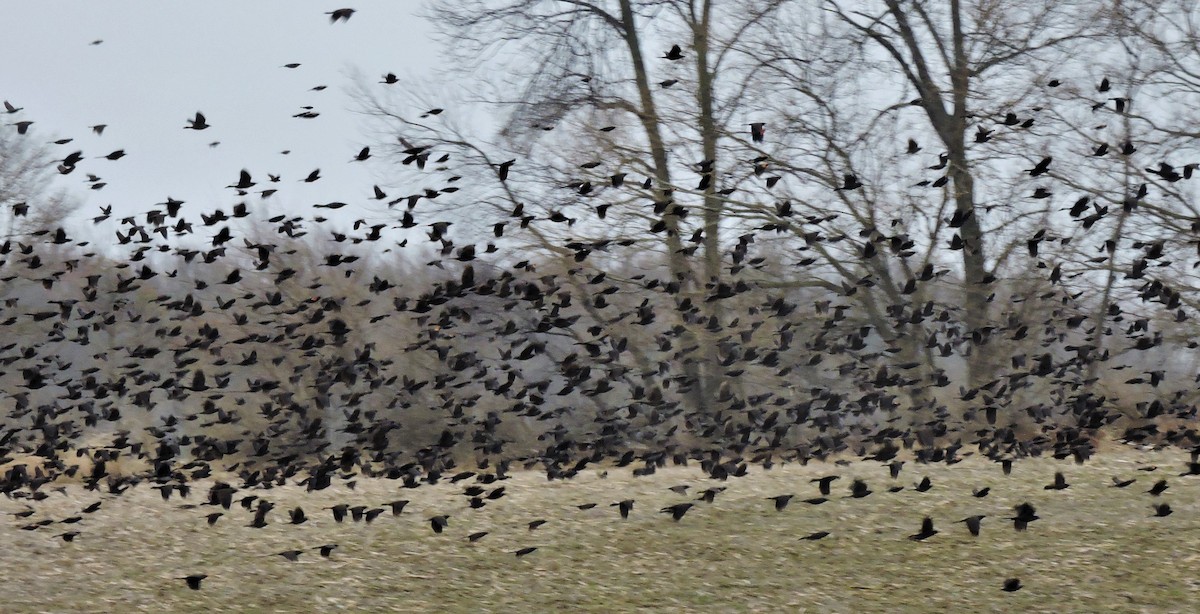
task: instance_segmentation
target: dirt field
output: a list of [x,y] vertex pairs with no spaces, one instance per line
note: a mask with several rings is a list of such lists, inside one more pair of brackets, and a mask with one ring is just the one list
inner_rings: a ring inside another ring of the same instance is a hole
[[[4,612],[307,612],[320,611],[541,612],[620,611],[1007,612],[1194,611],[1200,604],[1200,477],[1180,477],[1188,458],[1183,452],[1108,451],[1084,466],[1044,458],[1019,462],[1007,478],[995,463],[973,458],[951,467],[907,464],[896,482],[879,463],[789,465],[716,484],[693,468],[670,468],[650,477],[632,478],[627,469],[611,470],[605,480],[592,470],[572,482],[547,482],[541,473],[520,473],[501,483],[509,494],[476,511],[460,492],[474,480],[410,490],[395,482],[360,479],[353,491],[340,484],[311,496],[296,486],[236,493],[259,495],[277,504],[264,529],[247,527],[253,515],[237,504],[210,527],[203,516],[218,510],[202,504],[207,484],[195,484],[190,499],[165,501],[146,485],[117,498],[72,487],[37,503],[1,499],[0,512],[37,511],[27,519],[7,516],[0,537],[5,555]],[[374,507],[399,498],[412,501],[398,518],[388,509],[373,522],[336,524],[326,507],[342,503]],[[712,504],[698,502],[677,524],[659,508],[693,499],[708,486],[726,487]],[[1019,534],[1007,518],[1021,502],[1033,503],[1040,518]],[[800,500],[818,495],[810,478],[838,473],[829,502],[814,506]],[[863,477],[875,492],[862,499],[845,498],[852,477]],[[928,514],[940,533],[921,543],[908,540]],[[972,537],[958,519],[985,513],[980,537]],[[60,520],[74,516],[83,520],[26,531],[18,527],[46,518]],[[288,525],[287,509],[300,505],[310,518],[302,525]],[[1056,470],[1064,472],[1071,488],[1045,491]],[[637,501],[628,521],[610,503],[629,498]],[[427,518],[449,514],[446,531],[434,535]],[[765,496],[798,495],[779,513]],[[207,574],[200,591],[189,590],[181,576]],[[1151,503],[1169,502],[1173,515],[1154,518]],[[1158,498],[1144,492],[1164,477],[1170,488]],[[1001,590],[1006,578],[1019,578],[1024,587],[1014,593]],[[1111,476],[1138,479],[1126,489],[1113,488]],[[327,559],[312,549],[325,544],[339,545]],[[918,493],[912,486],[926,475],[933,489]],[[290,550],[304,551],[295,563],[275,554]],[[71,529],[81,533],[71,544],[55,536]],[[819,542],[800,539],[819,530],[831,533]],[[103,500],[96,513],[80,514],[82,507]],[[985,498],[972,497],[972,488],[991,487]],[[466,536],[481,530],[489,534],[472,544]],[[518,559],[513,552],[526,546],[538,549]],[[668,489],[690,484],[686,496]],[[548,522],[532,531],[527,523],[540,519]]]

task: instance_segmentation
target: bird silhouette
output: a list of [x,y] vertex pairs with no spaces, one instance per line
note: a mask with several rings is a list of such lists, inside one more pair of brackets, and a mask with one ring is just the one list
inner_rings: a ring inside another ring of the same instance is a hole
[[934,527],[932,518],[928,517],[925,517],[922,523],[921,530],[917,533],[909,536],[909,540],[919,541],[923,541],[937,534],[938,532]]
[[958,521],[965,523],[971,535],[976,536],[980,535],[981,521],[987,516],[983,515],[973,515]]
[[188,124],[184,129],[201,130],[209,128],[211,124],[208,124],[205,116],[201,113],[197,112],[194,118],[187,120]]
[[325,14],[330,16],[330,23],[347,22],[356,11],[354,8],[341,8],[333,11],[327,12]]
[[192,590],[200,590],[202,581],[208,577],[206,574],[192,574],[178,579],[184,580],[188,588]]
[[690,503],[681,503],[661,508],[660,513],[669,514],[672,516],[672,520],[676,522],[680,521],[690,508],[692,508],[694,504]]

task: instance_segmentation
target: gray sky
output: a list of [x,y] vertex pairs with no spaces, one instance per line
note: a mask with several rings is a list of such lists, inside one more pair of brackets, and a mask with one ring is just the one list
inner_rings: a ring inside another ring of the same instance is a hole
[[[54,148],[63,156],[82,149],[86,159],[62,182],[84,201],[77,218],[91,218],[102,205],[114,205],[114,217],[148,211],[168,196],[187,201],[184,216],[199,222],[199,213],[244,200],[225,186],[236,182],[241,168],[250,169],[258,188],[279,188],[270,211],[312,214],[311,204],[336,200],[366,204],[373,183],[385,183],[385,165],[375,158],[366,163],[349,162],[362,146],[375,144],[348,93],[355,70],[376,83],[389,71],[402,78],[396,89],[434,72],[439,46],[430,39],[430,24],[416,16],[419,0],[320,2],[303,1],[105,2],[23,0],[4,3],[4,34],[0,38],[0,98],[25,109],[18,115],[0,114],[0,125],[20,119],[35,121],[26,137],[41,142],[73,137],[74,142]],[[358,9],[349,21],[332,24],[325,12],[345,7]],[[182,129],[198,110],[213,127],[200,131]],[[100,176],[108,185],[99,191],[86,189],[87,172]],[[310,104],[321,116],[310,120],[291,117]],[[311,185],[299,181],[317,167],[323,178]],[[127,156],[114,162],[99,157],[124,148]],[[268,184],[267,173],[283,175],[281,183]],[[88,126],[108,124],[102,135],[95,135]],[[263,212],[257,193],[245,200]],[[97,237],[111,236],[112,227],[102,226]],[[293,70],[281,66],[295,61],[302,65]],[[309,91],[317,85],[329,86],[324,92]]]

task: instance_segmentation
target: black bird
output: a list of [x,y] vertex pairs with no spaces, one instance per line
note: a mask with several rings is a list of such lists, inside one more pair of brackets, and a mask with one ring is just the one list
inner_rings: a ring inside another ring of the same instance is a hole
[[828,501],[828,499],[823,497],[816,497],[814,498],[804,499],[803,502],[812,505],[819,505],[824,503]]
[[1056,472],[1054,478],[1054,483],[1044,486],[1044,490],[1066,490],[1070,485],[1066,482],[1065,477],[1062,472]]
[[1049,167],[1052,162],[1052,157],[1047,156],[1040,160],[1033,168],[1025,170],[1030,176],[1035,177],[1042,175],[1048,172]]
[[349,505],[347,504],[339,504],[326,509],[331,510],[335,522],[340,523],[344,521]]
[[336,544],[327,544],[319,546],[312,548],[320,551],[319,552],[320,556],[327,558],[330,557],[331,553],[339,546]]
[[1026,502],[1019,505],[1015,506],[1016,515],[1008,519],[1014,520],[1014,529],[1018,531],[1022,531],[1026,530],[1028,523],[1038,520],[1040,517],[1036,515],[1036,510],[1032,505]]
[[187,120],[190,124],[184,127],[185,129],[202,130],[206,129],[211,126],[207,122],[205,117],[201,112],[197,112],[194,118]]
[[301,507],[298,506],[289,512],[290,524],[297,525],[305,523],[307,519],[303,510]]
[[471,543],[477,542],[490,532],[484,531],[479,532],[472,533],[467,536],[468,541]]
[[932,488],[932,484],[930,478],[926,476],[913,488],[919,492],[926,492]]
[[240,173],[239,180],[236,184],[232,184],[226,187],[240,189],[246,189],[257,184],[252,179],[251,175],[248,170],[243,169]]
[[299,557],[303,552],[299,550],[289,550],[281,552],[275,554],[278,556],[280,556],[291,562],[297,562]]
[[634,505],[634,499],[626,499],[609,505],[618,507],[620,515],[624,519],[628,518],[628,516]]
[[762,143],[764,139],[765,129],[765,122],[756,122],[750,124],[752,141],[756,143]]
[[1174,513],[1169,504],[1165,503],[1153,505],[1154,512],[1155,510],[1154,517],[1166,517]]
[[814,541],[822,539],[830,535],[830,533],[826,531],[819,531],[800,538],[804,540]]
[[1153,496],[1160,496],[1163,492],[1169,488],[1167,480],[1163,479],[1155,483],[1150,490],[1145,491]]
[[925,517],[922,523],[921,530],[917,533],[909,536],[909,540],[922,541],[935,535],[939,532],[934,528],[932,518],[928,517]]
[[671,514],[674,521],[678,522],[694,504],[689,502],[690,503],[681,503],[665,507],[660,510],[660,513],[667,513]]
[[517,160],[513,159],[501,163],[498,167],[498,176],[500,181],[506,181],[508,177],[510,168],[514,165]]
[[187,576],[178,579],[184,580],[189,589],[194,590],[200,590],[202,581],[209,576],[205,574],[195,574]]
[[662,58],[674,61],[681,59],[683,56],[681,48],[678,44],[674,44],[669,50]]
[[1018,578],[1009,578],[1004,581],[1002,588],[1003,591],[1008,592],[1015,592],[1021,589],[1023,586]]
[[514,553],[516,557],[520,558],[533,552],[537,550],[537,547],[526,547],[518,550]]
[[440,534],[448,524],[448,515],[439,515],[429,518],[433,532]]
[[862,187],[863,185],[854,174],[847,173],[843,175],[843,182],[841,187],[835,188],[838,190],[853,190]]
[[785,509],[790,501],[795,496],[791,494],[779,495],[771,497],[767,497],[768,500],[774,501],[774,507],[776,511],[781,511]]
[[809,481],[818,483],[820,495],[827,496],[831,494],[830,487],[831,482],[841,478],[837,475],[833,475],[812,479]]
[[1126,480],[1122,480],[1114,476],[1112,479],[1113,483],[1113,487],[1118,488],[1124,488],[1129,486],[1136,482],[1136,478]]
[[352,8],[341,8],[330,12],[326,12],[325,14],[330,16],[330,23],[336,23],[339,21],[346,22],[357,11]]
[[400,516],[404,508],[409,502],[408,500],[398,500],[383,504],[391,507],[393,516]]
[[971,535],[976,536],[980,535],[981,521],[987,516],[983,515],[974,515],[960,520],[959,522],[965,523]]
[[863,498],[872,493],[865,481],[859,479],[855,479],[850,486],[851,498]]
[[983,498],[987,496],[990,492],[990,487],[986,487],[976,490],[973,489],[972,493],[974,497],[979,498]]

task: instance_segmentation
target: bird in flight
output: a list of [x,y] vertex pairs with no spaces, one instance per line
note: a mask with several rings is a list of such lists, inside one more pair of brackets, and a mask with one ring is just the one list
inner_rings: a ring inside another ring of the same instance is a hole
[[201,112],[197,112],[194,118],[187,120],[189,125],[185,126],[184,129],[201,130],[206,129],[211,126],[207,123],[205,116]]
[[356,9],[350,8],[342,8],[332,11],[324,13],[330,16],[330,23],[344,22],[348,21],[352,15],[356,12]]

